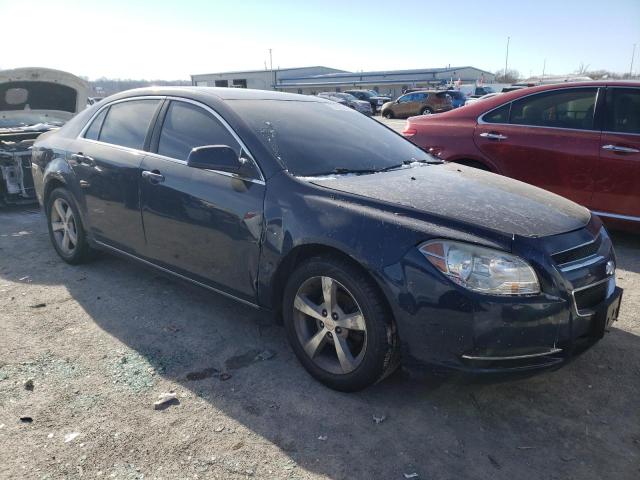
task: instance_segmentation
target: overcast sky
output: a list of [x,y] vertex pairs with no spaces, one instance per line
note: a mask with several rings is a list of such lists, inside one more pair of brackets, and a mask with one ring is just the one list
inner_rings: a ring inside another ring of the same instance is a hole
[[264,68],[269,59],[268,49],[273,48],[273,67],[320,65],[354,71],[472,65],[492,72],[504,68],[506,39],[510,35],[509,66],[525,76],[540,74],[546,58],[546,73],[572,73],[583,63],[593,69],[606,69],[618,72],[629,72],[633,44],[637,43],[634,72],[640,71],[640,0],[582,1],[565,0],[507,1],[498,0],[420,1],[370,1],[296,0],[289,1],[113,0],[52,0],[46,1],[0,0],[1,35],[0,68],[35,66],[56,68],[94,79],[101,76],[142,79],[189,79],[189,74]]

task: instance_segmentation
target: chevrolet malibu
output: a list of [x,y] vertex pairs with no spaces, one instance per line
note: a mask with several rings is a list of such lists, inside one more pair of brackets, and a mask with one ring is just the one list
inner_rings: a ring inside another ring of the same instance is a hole
[[560,366],[601,338],[618,313],[622,291],[615,284],[615,257],[610,238],[598,217],[571,201],[517,181],[461,165],[442,163],[379,123],[339,104],[315,97],[263,91],[188,87],[139,89],[117,94],[83,111],[59,130],[44,134],[34,143],[32,165],[38,198],[45,210],[52,245],[63,260],[73,265],[88,260],[94,250],[104,250],[129,258],[243,303],[281,315],[292,350],[311,375],[331,388],[354,392],[387,376],[400,362],[411,367],[436,366],[446,370],[475,373],[530,372]]

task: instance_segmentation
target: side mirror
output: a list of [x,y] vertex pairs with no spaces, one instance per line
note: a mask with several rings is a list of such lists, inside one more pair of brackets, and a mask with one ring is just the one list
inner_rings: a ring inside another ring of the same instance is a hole
[[253,175],[253,169],[248,161],[244,158],[240,158],[234,149],[225,145],[209,145],[193,148],[190,153],[187,160],[187,166],[202,169],[216,170],[240,175],[250,177]]

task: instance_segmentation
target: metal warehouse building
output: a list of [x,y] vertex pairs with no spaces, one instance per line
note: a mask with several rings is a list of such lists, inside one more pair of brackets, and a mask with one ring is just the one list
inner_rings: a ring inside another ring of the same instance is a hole
[[395,98],[408,88],[424,88],[437,86],[459,80],[464,84],[479,82],[495,83],[495,74],[470,66],[389,71],[350,72],[321,66],[270,70],[259,70],[191,75],[193,85],[204,86],[247,88],[274,90],[305,94],[313,94],[324,91],[340,91],[357,88],[372,89]]

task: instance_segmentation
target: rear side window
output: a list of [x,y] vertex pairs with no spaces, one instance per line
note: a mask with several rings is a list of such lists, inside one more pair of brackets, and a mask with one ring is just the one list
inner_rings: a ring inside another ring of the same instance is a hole
[[484,115],[482,120],[487,123],[508,123],[509,119],[509,115],[511,103],[509,103],[498,108]]
[[633,89],[613,88],[608,90],[607,99],[607,112],[605,130],[609,132],[626,133],[640,134],[640,89]]
[[101,128],[107,113],[109,109],[107,107],[99,113],[95,118],[89,127],[86,131],[84,137],[91,140],[98,140]]
[[510,123],[515,124],[559,128],[582,129],[588,130],[593,129],[593,122],[597,88],[582,88],[580,89],[565,89],[532,95],[513,102],[510,117]]
[[114,104],[110,107],[100,131],[99,140],[103,142],[141,150],[144,146],[145,139],[154,114],[159,104],[159,100],[133,100]]
[[186,161],[191,150],[196,147],[208,145],[226,145],[232,147],[240,154],[240,147],[238,143],[226,127],[208,112],[197,106],[184,102],[172,101],[170,105],[164,120],[158,146],[158,154],[172,158]]

